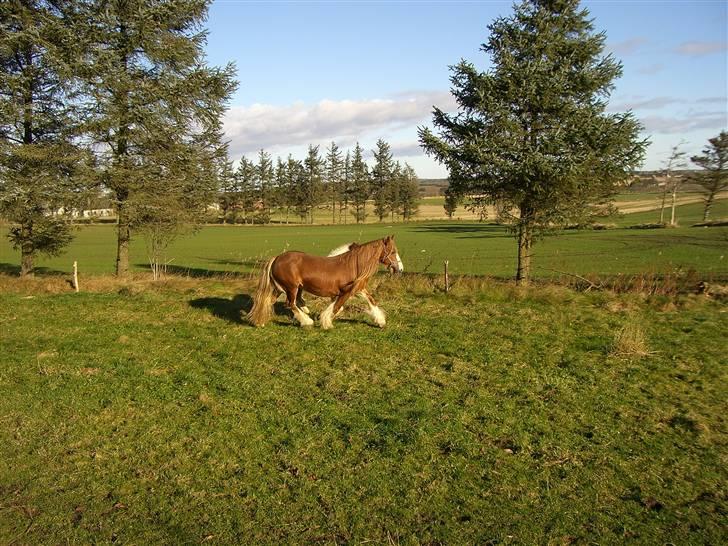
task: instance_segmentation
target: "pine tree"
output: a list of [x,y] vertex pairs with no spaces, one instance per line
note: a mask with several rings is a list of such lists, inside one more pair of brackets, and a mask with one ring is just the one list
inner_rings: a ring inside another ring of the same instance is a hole
[[621,65],[610,56],[603,57],[606,35],[595,32],[587,10],[581,9],[577,0],[532,0],[519,3],[511,17],[498,19],[489,26],[490,35],[482,50],[491,56],[491,70],[480,73],[473,64],[463,61],[452,68],[452,89],[459,106],[457,114],[448,114],[435,107],[433,123],[440,132],[440,138],[427,128],[420,128],[420,140],[426,151],[448,167],[452,191],[460,195],[485,195],[492,201],[502,201],[519,211],[514,227],[518,241],[517,282],[529,283],[531,250],[535,235],[584,213],[589,202],[613,194],[617,183],[627,178],[629,171],[642,163],[646,142],[638,139],[641,126],[631,113],[606,114],[607,101],[615,81],[622,73]]
[[353,213],[357,223],[361,223],[365,221],[367,215],[366,210],[366,205],[371,193],[370,179],[366,162],[363,159],[363,151],[358,142],[355,146],[351,163],[351,201],[354,208]]
[[339,206],[339,222],[341,223],[343,217],[343,223],[347,225],[348,206],[351,194],[351,188],[352,172],[350,152],[347,150],[343,166],[341,193],[341,198]]
[[327,191],[331,205],[332,215],[332,224],[336,222],[337,203],[340,202],[342,194],[342,162],[341,151],[335,142],[331,142],[326,154],[325,164],[326,182]]
[[232,218],[237,202],[237,182],[235,173],[232,164],[229,160],[225,160],[219,177],[220,181],[218,202],[220,209],[223,224],[227,223]]
[[0,214],[15,224],[9,231],[9,237],[14,247],[21,252],[21,276],[33,275],[35,256],[39,253],[54,255],[60,253],[72,238],[68,221],[56,212],[60,209],[69,211],[78,202],[85,180],[86,155],[75,145],[79,121],[74,107],[76,86],[72,63],[76,55],[72,48],[75,43],[70,25],[72,2],[54,1],[3,2],[0,9]]
[[414,169],[406,162],[402,171],[401,182],[401,188],[399,194],[400,209],[403,220],[408,221],[412,219],[417,214],[419,197],[419,187],[418,178]]
[[288,217],[291,208],[298,210],[299,181],[302,177],[303,168],[301,162],[293,158],[292,155],[289,155],[286,164],[285,194],[286,212],[286,223],[288,223]]
[[319,154],[319,146],[309,145],[307,157],[304,161],[304,166],[306,181],[305,205],[308,212],[310,224],[313,224],[315,208],[322,202],[324,190],[323,183],[323,162]]
[[451,220],[460,202],[460,197],[448,187],[445,192],[445,201],[443,206],[447,215]]
[[388,211],[392,210],[391,204],[392,183],[394,166],[389,144],[380,138],[376,144],[376,149],[373,151],[375,164],[372,169],[371,178],[372,196],[374,200],[374,211],[381,222]]
[[[216,188],[215,163],[226,155],[226,146],[221,143],[221,119],[228,99],[236,86],[233,67],[212,68],[205,65],[204,50],[206,35],[201,26],[206,17],[209,0],[177,0],[173,2],[149,2],[145,0],[90,0],[83,4],[86,10],[78,37],[86,46],[84,77],[93,107],[94,119],[89,127],[97,148],[105,185],[113,192],[118,218],[116,273],[124,276],[128,271],[128,252],[132,229],[140,222],[139,209],[151,200],[158,199],[167,207],[180,208],[189,221],[214,198]],[[174,171],[185,174],[181,180],[167,175]]]
[[280,215],[281,209],[285,210],[285,216],[287,220],[288,213],[287,211],[288,207],[286,196],[287,168],[286,163],[279,157],[277,156],[274,180],[274,201]]
[[269,223],[274,199],[274,176],[273,163],[270,154],[261,149],[258,156],[258,162],[255,168],[255,184],[259,201],[258,203],[259,211],[258,218],[261,223]]
[[236,203],[236,209],[242,216],[243,223],[253,222],[253,217],[258,199],[258,193],[255,186],[256,176],[256,166],[252,161],[243,156],[236,171],[236,180],[237,184],[236,191],[237,196]]
[[709,221],[710,211],[717,193],[728,188],[728,132],[722,130],[719,135],[708,140],[709,144],[702,150],[702,154],[691,157],[692,162],[702,168],[702,172],[694,174],[690,179],[702,187],[704,195],[704,207],[703,222]]

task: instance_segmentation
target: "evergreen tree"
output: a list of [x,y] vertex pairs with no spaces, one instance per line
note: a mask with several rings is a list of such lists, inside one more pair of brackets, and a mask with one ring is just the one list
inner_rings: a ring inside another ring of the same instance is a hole
[[380,138],[376,144],[377,149],[373,150],[375,163],[371,175],[371,181],[372,195],[374,202],[374,211],[381,222],[387,212],[392,209],[391,205],[393,172],[394,166],[389,144]]
[[235,202],[236,218],[236,223],[238,214],[242,216],[243,223],[253,222],[253,214],[255,211],[258,200],[258,193],[255,186],[256,182],[256,165],[250,160],[243,156],[236,171],[236,193],[237,197]]
[[277,156],[274,180],[274,202],[280,214],[281,209],[286,210],[285,215],[287,219],[287,211],[286,186],[287,172],[286,174],[287,167],[285,162],[279,157]]
[[419,197],[419,187],[418,178],[414,169],[406,162],[401,175],[401,184],[399,194],[399,204],[402,217],[405,221],[409,221],[417,214]]
[[351,202],[354,208],[353,213],[357,223],[361,223],[365,221],[367,215],[366,210],[366,204],[371,192],[371,187],[367,164],[363,159],[363,150],[357,141],[351,162],[351,189],[350,196]]
[[637,139],[641,126],[630,113],[607,114],[605,110],[614,80],[622,74],[621,65],[610,56],[602,56],[606,35],[595,32],[586,10],[580,9],[578,0],[532,0],[519,3],[511,17],[498,19],[489,26],[490,36],[481,49],[491,56],[492,69],[480,73],[473,64],[463,61],[453,67],[452,91],[459,105],[458,113],[448,114],[435,107],[433,121],[441,136],[425,128],[420,128],[420,140],[426,151],[448,167],[452,191],[458,194],[486,195],[492,200],[501,200],[520,211],[514,225],[518,240],[517,282],[525,284],[529,282],[531,250],[535,233],[583,214],[590,201],[614,194],[616,183],[627,178],[629,171],[641,164],[647,142]]
[[71,239],[70,224],[58,214],[59,209],[71,210],[80,195],[85,179],[83,175],[86,158],[82,151],[75,145],[79,120],[74,109],[76,89],[72,63],[76,53],[70,48],[75,42],[69,24],[73,2],[36,0],[23,2],[17,1],[4,2],[0,6],[0,213],[15,224],[9,231],[9,237],[14,247],[21,252],[21,276],[33,275],[35,257],[38,252],[53,255],[60,253]]
[[237,182],[235,173],[232,164],[229,160],[225,160],[223,164],[219,178],[220,182],[219,187],[218,202],[222,218],[222,223],[224,224],[231,220],[237,203]]
[[326,181],[327,192],[330,200],[332,213],[332,224],[336,222],[336,217],[337,203],[340,202],[342,194],[342,162],[341,151],[334,141],[332,142],[327,150],[325,163]]
[[347,222],[348,206],[351,194],[351,188],[352,172],[350,152],[347,150],[343,166],[341,193],[341,198],[339,206],[339,222],[341,223],[343,217],[343,223],[346,224]]
[[299,182],[302,177],[303,166],[300,161],[296,160],[289,154],[286,164],[285,194],[286,212],[286,224],[288,220],[290,209],[293,208],[297,211],[299,210],[298,204],[299,186]]
[[[113,192],[118,218],[116,273],[124,276],[128,271],[128,249],[133,227],[142,220],[138,212],[151,199],[159,199],[168,207],[184,207],[188,221],[214,199],[216,188],[215,164],[227,151],[221,143],[221,119],[227,101],[236,86],[233,67],[213,68],[205,66],[204,49],[206,34],[201,26],[206,17],[209,0],[177,0],[173,2],[152,2],[145,0],[90,0],[84,3],[83,32],[78,33],[86,48],[84,77],[93,107],[94,118],[89,127],[97,147],[105,185]],[[184,173],[183,179],[169,177],[172,171]]]
[[270,154],[261,149],[259,152],[258,161],[255,170],[255,183],[257,191],[259,212],[258,215],[261,223],[269,223],[274,199],[274,174],[273,163]]
[[306,190],[305,199],[305,205],[308,212],[310,224],[313,224],[315,208],[322,202],[324,190],[323,183],[323,162],[319,154],[319,146],[309,145],[307,157],[304,161],[304,168],[306,181],[305,186]]
[[386,206],[390,213],[392,222],[395,222],[395,214],[402,214],[402,192],[404,184],[404,175],[401,164],[398,161],[393,163],[393,166],[389,180],[385,187],[386,202]]
[[453,216],[459,204],[461,198],[454,192],[448,187],[445,192],[445,197],[444,208],[448,218],[452,219]]
[[691,179],[702,187],[704,195],[704,208],[703,221],[708,221],[711,209],[717,193],[728,188],[728,132],[722,130],[719,135],[708,140],[709,145],[704,148],[701,155],[691,157],[692,162],[702,168],[702,172],[694,174]]

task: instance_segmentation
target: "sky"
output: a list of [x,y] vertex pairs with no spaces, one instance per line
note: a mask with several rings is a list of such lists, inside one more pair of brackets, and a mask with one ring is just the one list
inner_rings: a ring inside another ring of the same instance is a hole
[[[215,0],[211,6],[208,21],[207,61],[212,65],[235,63],[240,84],[225,118],[224,127],[232,159],[255,158],[261,148],[275,156],[304,158],[309,144],[319,145],[322,153],[333,140],[340,148],[351,149],[357,141],[369,153],[380,137],[390,144],[395,159],[412,165],[420,178],[446,178],[446,168],[425,155],[418,144],[417,127],[431,126],[433,105],[450,112],[457,106],[450,93],[450,67],[464,59],[487,72],[491,59],[479,49],[488,39],[488,25],[497,18],[511,16],[513,1],[397,1],[263,2],[239,0]],[[689,156],[699,153],[711,138],[728,127],[728,3],[724,0],[600,0],[582,2],[594,21],[595,30],[606,32],[607,49],[623,64],[623,73],[609,99],[609,112],[632,110],[644,127],[643,136],[651,141],[643,168],[651,171],[663,167],[674,145]]]

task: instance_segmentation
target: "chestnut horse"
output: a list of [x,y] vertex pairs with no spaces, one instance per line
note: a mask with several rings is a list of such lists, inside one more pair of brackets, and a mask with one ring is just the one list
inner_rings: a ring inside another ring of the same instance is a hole
[[385,316],[365,287],[381,264],[399,273],[404,269],[392,235],[385,238],[361,244],[353,243],[338,248],[326,257],[315,256],[296,251],[286,252],[269,260],[264,268],[253,298],[253,306],[247,317],[248,321],[255,326],[262,326],[272,318],[274,301],[285,291],[287,298],[286,304],[301,326],[312,326],[313,322],[302,298],[303,291],[322,297],[332,298],[332,302],[320,315],[321,326],[325,329],[333,328],[333,320],[340,312],[345,302],[353,295],[359,295],[369,303],[369,313],[379,327],[385,327]]

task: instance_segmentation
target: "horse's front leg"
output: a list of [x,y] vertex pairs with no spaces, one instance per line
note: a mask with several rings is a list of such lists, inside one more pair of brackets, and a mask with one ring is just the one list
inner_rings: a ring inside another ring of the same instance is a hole
[[341,311],[344,304],[354,292],[353,290],[348,290],[337,296],[327,308],[322,311],[320,316],[321,326],[324,329],[328,329],[333,328],[333,320]]
[[367,312],[373,319],[376,324],[382,329],[386,324],[386,317],[384,311],[379,307],[374,299],[367,289],[363,289],[356,294],[367,302],[369,306],[369,310]]

